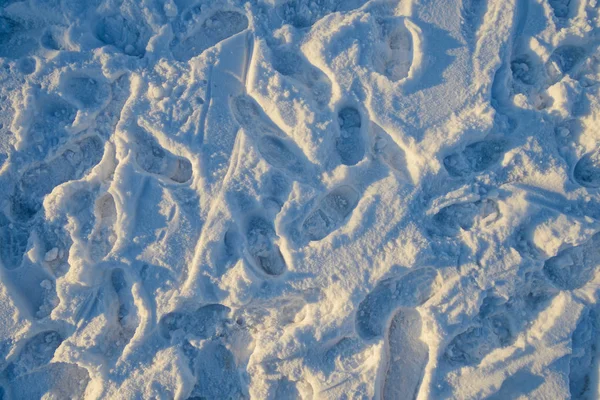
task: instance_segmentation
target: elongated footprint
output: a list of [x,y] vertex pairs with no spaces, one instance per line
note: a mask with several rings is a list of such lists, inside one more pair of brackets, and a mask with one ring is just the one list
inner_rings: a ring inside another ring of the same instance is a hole
[[406,399],[411,400],[417,397],[424,373],[425,368],[428,361],[429,348],[427,344],[421,340],[422,320],[418,311],[410,308],[400,308],[393,317],[387,335],[389,350],[389,356],[382,394],[384,400]]
[[114,198],[110,193],[106,193],[96,201],[95,210],[96,223],[91,234],[90,247],[90,256],[94,261],[98,261],[105,257],[111,250],[116,240],[115,226],[117,218],[117,212]]
[[340,133],[336,143],[336,150],[341,160],[342,164],[350,166],[355,165],[365,157],[365,140],[362,131],[362,118],[359,111],[353,107],[344,107],[338,113],[338,121],[340,128]]
[[249,220],[246,234],[248,246],[248,250],[254,262],[265,274],[273,276],[281,275],[286,269],[286,264],[278,245],[274,243],[276,235],[272,224],[262,217],[258,216],[254,216]]

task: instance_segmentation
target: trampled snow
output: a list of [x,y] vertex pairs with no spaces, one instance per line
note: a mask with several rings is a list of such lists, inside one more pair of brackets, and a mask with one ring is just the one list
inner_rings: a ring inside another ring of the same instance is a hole
[[595,399],[599,397],[600,169],[600,1],[589,0],[3,0],[0,11],[0,399]]

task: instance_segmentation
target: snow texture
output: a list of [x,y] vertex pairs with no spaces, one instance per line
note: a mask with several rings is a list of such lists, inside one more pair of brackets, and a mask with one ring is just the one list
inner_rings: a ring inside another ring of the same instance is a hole
[[0,9],[0,399],[386,399],[600,399],[600,310],[598,304],[600,277],[600,1],[587,0],[3,0]]

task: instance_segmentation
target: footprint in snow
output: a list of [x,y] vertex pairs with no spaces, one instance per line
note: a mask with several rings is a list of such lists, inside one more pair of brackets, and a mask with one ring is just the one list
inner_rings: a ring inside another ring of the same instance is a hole
[[593,189],[600,188],[600,150],[596,150],[589,153],[580,158],[576,164],[573,171],[573,179],[582,186]]
[[341,109],[338,113],[338,121],[340,129],[339,135],[335,143],[336,149],[342,164],[349,166],[355,165],[365,157],[365,140],[363,136],[362,119],[360,112],[356,108],[348,106]]
[[395,18],[384,18],[379,20],[380,40],[375,46],[375,51],[373,59],[373,68],[379,73],[385,76],[392,82],[396,82],[407,77],[410,71],[413,61],[413,38],[403,19]]
[[220,42],[241,32],[248,28],[248,18],[240,12],[225,10],[219,10],[206,19],[199,27],[190,33],[187,37],[175,39],[171,44],[171,50],[174,57],[177,61],[185,62],[199,55],[207,49],[214,46]]
[[229,308],[220,304],[207,304],[190,313],[174,311],[162,316],[159,323],[159,329],[161,334],[167,339],[172,337],[175,332],[180,331],[187,335],[192,335],[204,339],[215,338],[223,328],[230,310]]
[[465,177],[473,173],[477,173],[482,172],[490,167],[501,159],[507,148],[507,141],[500,139],[490,139],[477,142],[467,145],[463,151],[452,153],[444,158],[443,163],[450,176],[457,177]]
[[135,150],[135,159],[140,168],[147,172],[161,177],[177,183],[187,183],[192,177],[193,173],[192,164],[187,158],[175,155],[165,149],[157,142],[155,138],[141,127],[136,127],[134,132]]
[[452,204],[443,208],[433,216],[433,222],[436,232],[444,236],[457,236],[463,231],[468,231],[481,223],[490,224],[496,221],[500,218],[500,213],[498,205],[496,201],[491,199],[484,199],[473,202]]
[[400,277],[381,280],[370,293],[359,304],[355,322],[357,332],[362,339],[369,340],[383,336],[390,317],[394,311],[400,308],[415,308],[423,304],[434,295],[439,288],[438,272],[433,267],[426,267],[411,271]]
[[543,270],[547,278],[558,288],[562,290],[574,290],[582,287],[592,280],[597,272],[600,261],[600,233],[597,233],[588,241],[578,246],[569,247],[561,251],[555,256],[549,259],[544,263]]
[[97,22],[93,31],[96,37],[103,45],[112,46],[127,54],[142,57],[145,52],[145,41],[138,26],[133,22],[120,15],[112,15],[100,18]]
[[261,216],[252,216],[247,223],[246,234],[247,248],[254,264],[261,271],[270,276],[278,276],[284,273],[287,268],[285,260],[278,246],[275,242],[276,236],[275,230],[272,223],[269,223],[266,219]]
[[105,257],[112,249],[116,241],[116,235],[115,226],[117,218],[117,212],[114,197],[109,193],[107,193],[96,200],[94,216],[95,214],[96,222],[90,237],[90,256],[95,261],[99,261]]
[[329,102],[331,97],[331,82],[327,76],[321,71],[309,63],[303,56],[299,54],[299,50],[294,51],[284,48],[274,48],[272,51],[272,61],[274,69],[282,75],[289,77],[300,83],[306,87],[318,105],[322,107],[326,106]]
[[347,185],[343,185],[333,189],[324,196],[317,204],[314,210],[307,216],[302,225],[302,231],[309,241],[317,241],[321,240],[342,226],[346,219],[352,212],[359,202],[359,193],[352,187]]
[[66,145],[63,152],[51,159],[44,162],[39,165],[26,170],[17,184],[12,203],[12,216],[19,221],[29,221],[38,212],[42,205],[43,198],[56,187],[66,182],[79,179],[85,175],[88,171],[99,163],[103,155],[104,147],[102,140],[98,136],[92,135]]
[[231,99],[231,107],[234,115],[237,121],[252,138],[257,147],[259,152],[266,162],[275,167],[289,172],[300,178],[304,177],[307,168],[305,166],[305,158],[298,146],[269,119],[256,101],[249,96],[245,95],[240,95]]
[[422,321],[419,312],[411,308],[400,308],[395,314],[391,321],[387,334],[388,356],[385,377],[382,390],[382,399],[386,400],[407,399],[413,400],[417,397],[429,356],[429,346],[421,339]]

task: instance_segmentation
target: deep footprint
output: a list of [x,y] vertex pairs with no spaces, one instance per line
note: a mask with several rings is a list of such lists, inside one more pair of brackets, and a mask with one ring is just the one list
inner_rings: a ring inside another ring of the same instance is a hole
[[427,344],[420,339],[422,324],[421,316],[417,310],[409,308],[400,308],[392,319],[388,333],[389,359],[383,389],[382,399],[387,400],[404,399],[411,400],[417,397],[428,359],[429,348]]
[[321,199],[316,208],[304,221],[302,228],[307,238],[311,241],[317,241],[321,240],[342,226],[347,217],[349,216],[357,205],[359,200],[359,194],[353,187],[346,185],[335,188]]
[[235,11],[217,11],[203,23],[198,31],[194,33],[180,42],[174,41],[171,46],[172,53],[175,59],[182,62],[188,61],[192,58],[197,56],[207,49],[232,36],[248,28],[248,18],[244,15]]
[[576,182],[582,186],[590,188],[600,188],[600,149],[583,156],[576,164],[573,173],[573,177]]
[[495,221],[499,218],[500,214],[498,205],[496,201],[489,199],[485,199],[470,203],[459,203],[450,205],[443,208],[432,218],[437,232],[442,235],[451,237],[459,235],[463,231],[469,231],[477,224],[482,222],[487,223],[491,223]]
[[438,273],[434,268],[427,267],[411,271],[399,278],[388,278],[378,283],[359,305],[356,317],[356,329],[361,339],[368,340],[383,336],[388,321],[393,311],[401,307],[418,307],[432,297],[439,288]]
[[525,54],[515,57],[511,62],[511,69],[513,80],[514,82],[527,85],[534,85],[539,78],[539,72],[530,56]]
[[25,172],[17,186],[13,200],[12,208],[13,218],[22,221],[28,221],[39,211],[44,197],[56,187],[68,181],[79,179],[86,174],[89,170],[100,162],[103,154],[104,147],[100,138],[96,136],[90,136],[68,146],[63,153],[51,160]]
[[549,3],[553,10],[556,17],[559,18],[567,18],[569,15],[569,8],[571,1],[572,0],[549,0]]
[[338,121],[340,128],[340,134],[336,141],[336,150],[341,160],[342,164],[350,166],[355,165],[365,157],[365,145],[361,127],[362,127],[362,121],[360,113],[355,107],[345,107],[340,110],[338,114]]
[[547,278],[558,288],[564,290],[574,290],[582,287],[594,278],[597,268],[600,263],[600,233],[596,233],[589,241],[578,246],[567,248],[561,251],[555,256],[547,260],[544,264],[543,270]]
[[445,157],[443,162],[446,169],[451,176],[460,177],[465,177],[472,173],[482,172],[500,160],[505,152],[507,143],[503,140],[486,140],[467,145],[463,152],[451,154]]
[[259,216],[255,216],[248,221],[247,234],[246,234],[248,246],[248,250],[253,259],[254,263],[266,274],[272,276],[277,276],[282,274],[286,269],[286,264],[278,245],[273,242],[276,236],[273,225],[265,219]]
[[136,162],[146,172],[164,177],[177,183],[187,183],[192,177],[193,171],[191,162],[185,157],[177,156],[166,150],[149,134],[139,127],[135,133],[136,147]]

